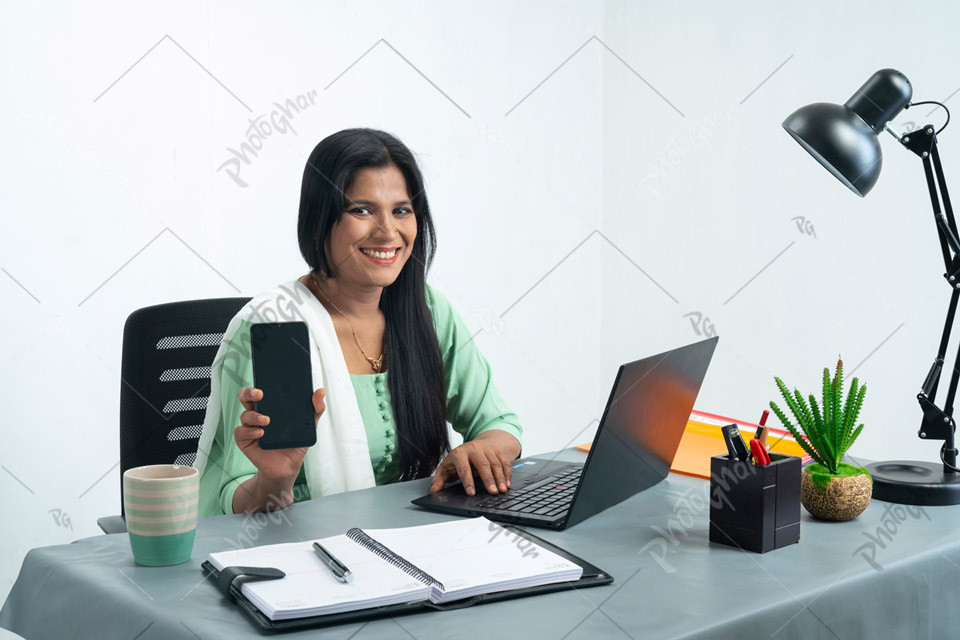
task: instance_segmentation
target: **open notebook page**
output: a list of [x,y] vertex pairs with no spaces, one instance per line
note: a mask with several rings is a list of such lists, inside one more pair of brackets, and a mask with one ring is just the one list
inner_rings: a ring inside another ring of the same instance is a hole
[[442,583],[446,589],[442,592],[435,588],[431,598],[438,603],[465,598],[478,594],[549,583],[576,580],[582,576],[582,567],[528,540],[519,537],[483,516],[428,525],[389,529],[363,529],[365,533]]
[[211,553],[208,559],[218,570],[234,565],[279,568],[287,575],[281,579],[243,583],[240,591],[271,620],[277,620],[343,612],[428,599],[431,593],[430,588],[401,570],[382,560],[344,535],[339,535],[317,540],[349,568],[354,576],[352,582],[347,584],[338,581],[312,549],[312,540]]

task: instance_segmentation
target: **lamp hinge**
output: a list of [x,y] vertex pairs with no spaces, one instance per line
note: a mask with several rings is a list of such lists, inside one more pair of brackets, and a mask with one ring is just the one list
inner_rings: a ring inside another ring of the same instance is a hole
[[923,412],[923,417],[919,433],[921,439],[945,440],[955,431],[955,424],[952,418],[943,411],[934,405],[925,394],[920,393],[917,397]]
[[917,155],[922,158],[928,158],[932,153],[933,147],[936,142],[936,135],[934,127],[928,124],[914,131],[904,135],[899,139],[901,144]]

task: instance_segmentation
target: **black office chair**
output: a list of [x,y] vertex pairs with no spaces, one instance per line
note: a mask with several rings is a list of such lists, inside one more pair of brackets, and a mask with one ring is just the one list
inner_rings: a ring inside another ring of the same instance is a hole
[[[210,391],[210,369],[229,322],[250,298],[235,297],[174,302],[142,308],[133,312],[126,320],[123,335],[120,405],[120,461],[121,511],[123,515],[122,478],[126,469],[149,464],[194,464]],[[98,524],[105,533],[123,533],[127,531],[124,515],[98,518]]]

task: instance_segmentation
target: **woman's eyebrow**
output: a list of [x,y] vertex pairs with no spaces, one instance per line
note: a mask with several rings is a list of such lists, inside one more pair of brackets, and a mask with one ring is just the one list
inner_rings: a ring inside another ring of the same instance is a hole
[[[363,199],[349,200],[348,198],[348,202],[352,204],[361,204],[373,206],[377,206],[375,202]],[[408,200],[396,201],[395,206],[404,205],[408,205],[412,203]]]

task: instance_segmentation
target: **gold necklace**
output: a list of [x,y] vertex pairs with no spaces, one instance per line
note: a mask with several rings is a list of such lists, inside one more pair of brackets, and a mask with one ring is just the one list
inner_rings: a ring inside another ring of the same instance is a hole
[[375,372],[379,373],[382,367],[383,353],[375,360],[367,355],[362,346],[355,330],[351,322],[344,312],[327,297],[320,287],[313,272],[311,272],[311,276],[318,291],[347,321],[353,333],[354,338],[358,347],[365,358],[369,361]]

